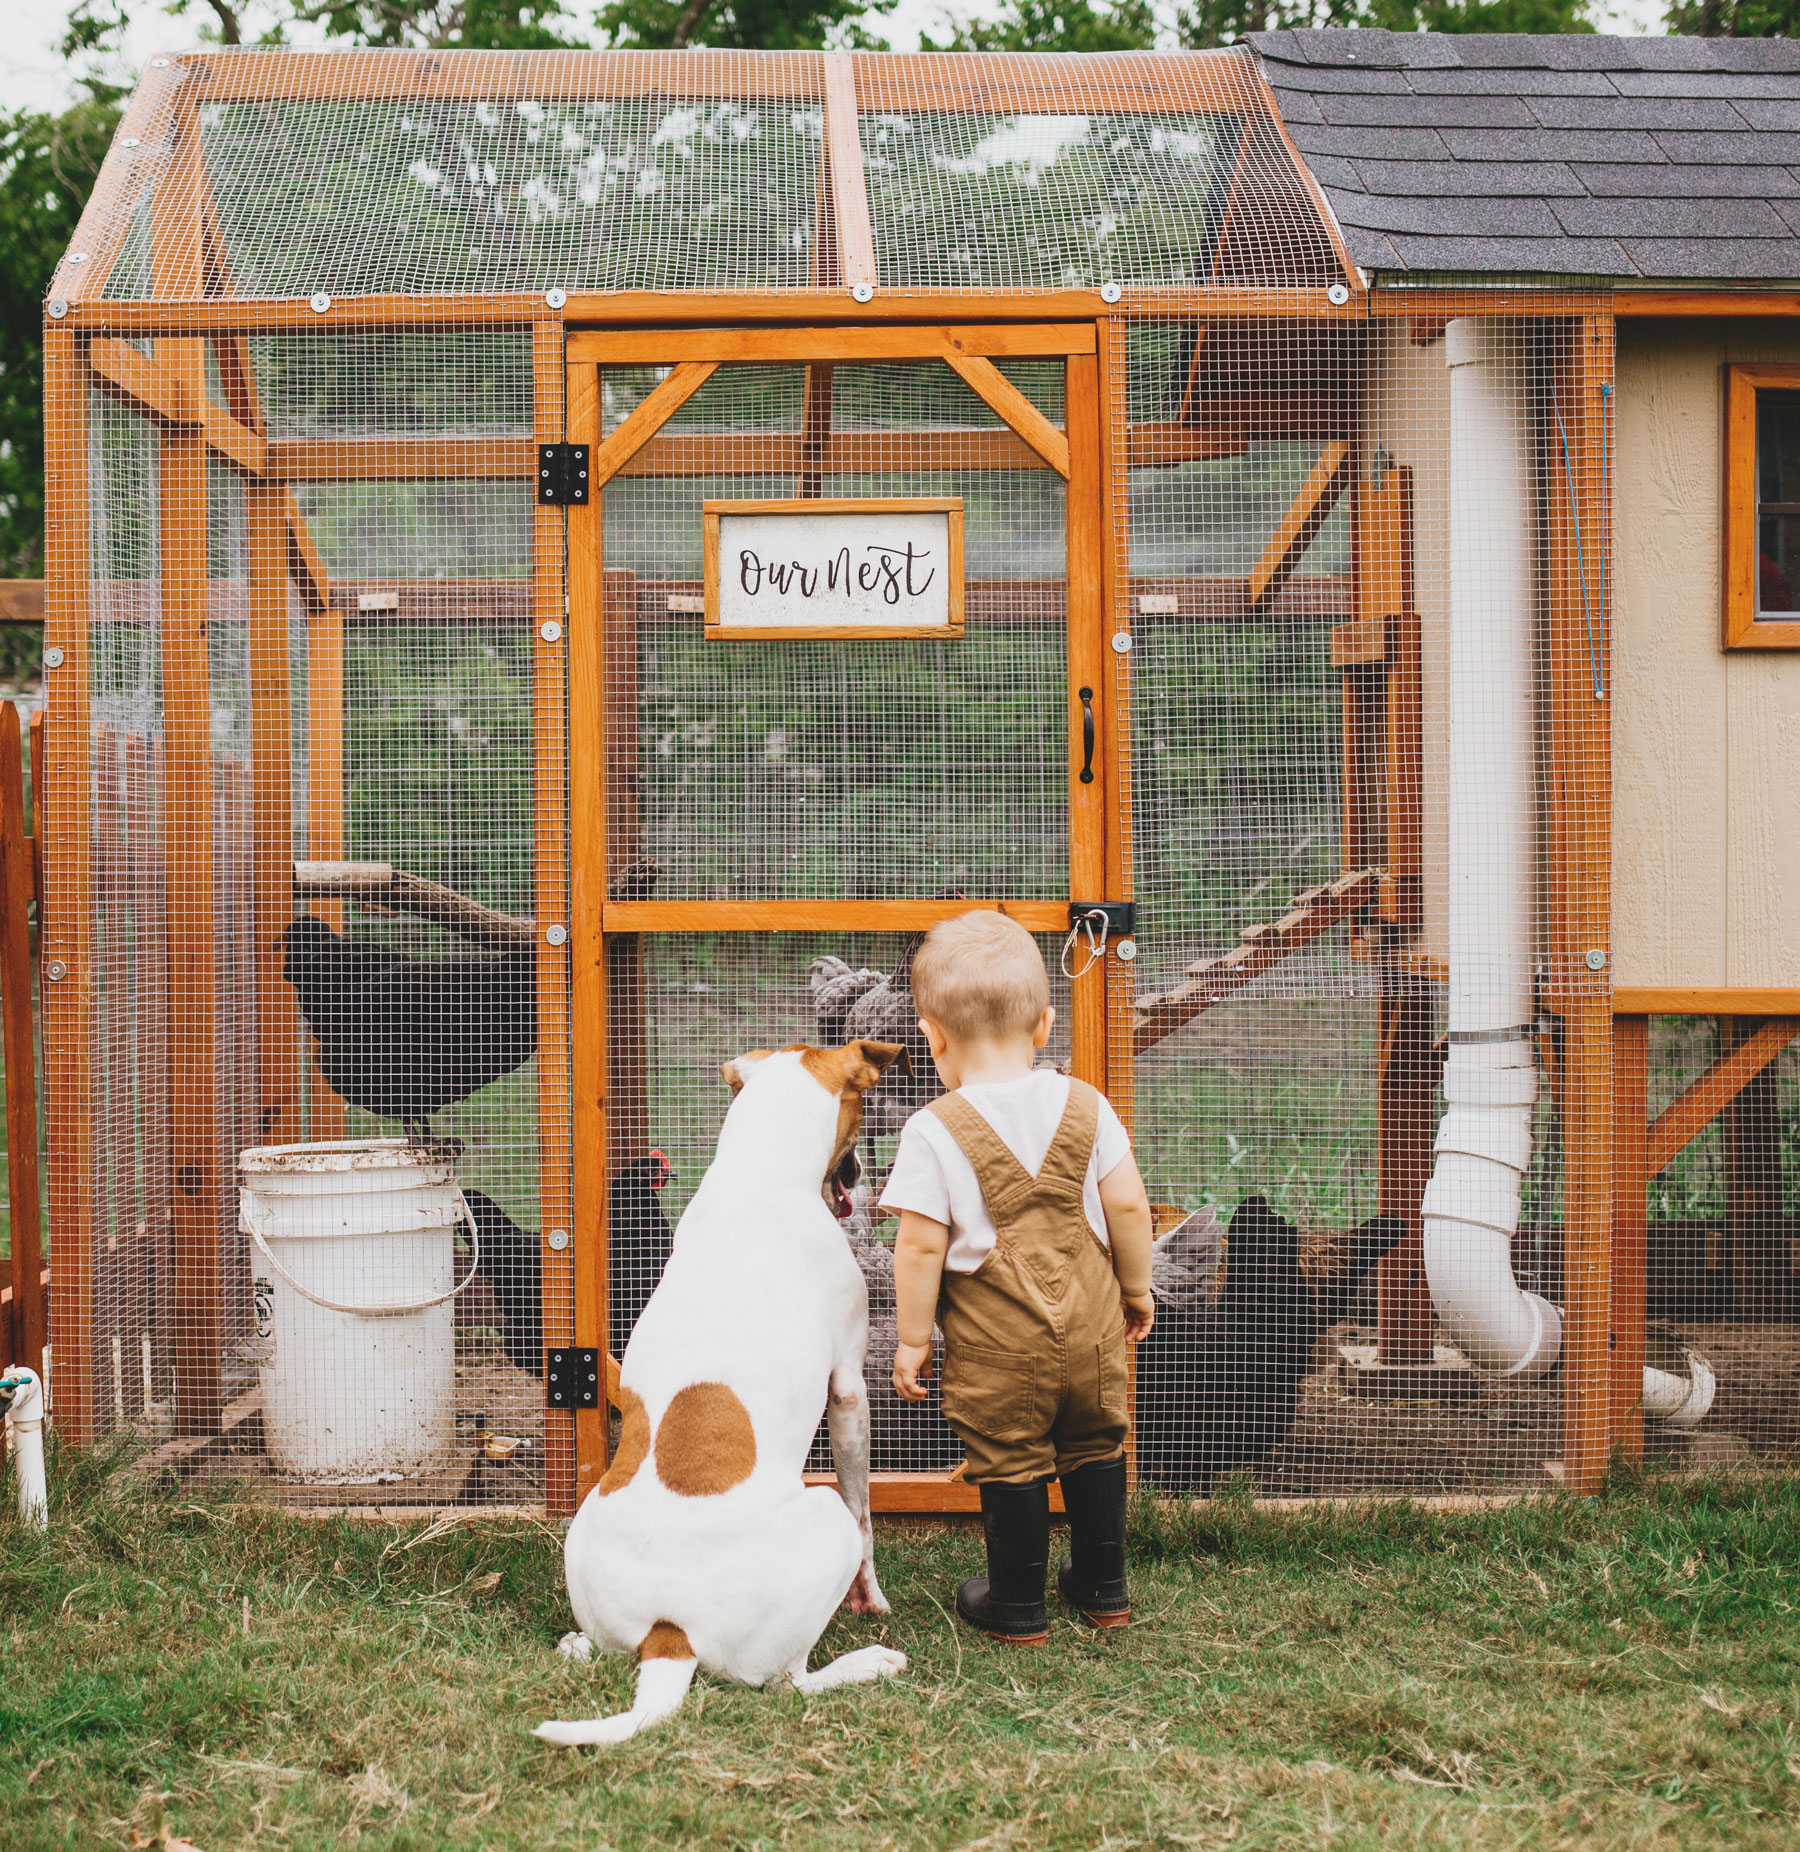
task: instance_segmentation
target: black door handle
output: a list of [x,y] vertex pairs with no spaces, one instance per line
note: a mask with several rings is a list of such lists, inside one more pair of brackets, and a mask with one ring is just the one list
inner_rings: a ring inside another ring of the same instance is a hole
[[1083,766],[1078,778],[1082,784],[1091,784],[1095,778],[1092,767],[1096,740],[1093,700],[1094,690],[1085,685],[1077,691],[1082,705],[1083,725]]

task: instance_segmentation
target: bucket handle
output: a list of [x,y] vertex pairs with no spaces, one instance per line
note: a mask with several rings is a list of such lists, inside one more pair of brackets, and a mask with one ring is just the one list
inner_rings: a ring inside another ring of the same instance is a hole
[[479,1228],[462,1192],[458,1187],[457,1202],[471,1239],[471,1262],[463,1280],[447,1292],[415,1302],[393,1305],[371,1306],[335,1302],[312,1292],[293,1277],[275,1256],[258,1229],[246,1222],[240,1224],[259,1252],[280,1279],[303,1298],[320,1307],[342,1313],[370,1317],[387,1317],[413,1314],[440,1304],[459,1295],[471,1282],[479,1266],[480,1252]]

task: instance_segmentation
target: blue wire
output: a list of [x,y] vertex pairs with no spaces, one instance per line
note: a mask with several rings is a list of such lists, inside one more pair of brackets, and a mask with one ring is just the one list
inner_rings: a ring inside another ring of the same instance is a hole
[[[1605,699],[1586,576],[1582,534],[1578,507],[1573,482],[1568,441],[1559,405],[1553,397],[1552,403],[1560,439],[1569,506],[1574,530],[1585,627],[1590,655],[1591,679],[1596,700]],[[1602,388],[1603,403],[1610,396],[1611,388],[1609,384]],[[1604,572],[1604,553],[1602,553],[1602,572]]]

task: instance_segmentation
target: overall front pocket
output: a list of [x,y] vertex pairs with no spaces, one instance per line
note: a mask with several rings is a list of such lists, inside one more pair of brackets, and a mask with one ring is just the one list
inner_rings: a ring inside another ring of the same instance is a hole
[[1015,1352],[965,1344],[946,1351],[943,1376],[943,1408],[947,1419],[993,1441],[1014,1441],[1031,1438],[1036,1431],[1033,1421],[1036,1364],[1032,1358]]

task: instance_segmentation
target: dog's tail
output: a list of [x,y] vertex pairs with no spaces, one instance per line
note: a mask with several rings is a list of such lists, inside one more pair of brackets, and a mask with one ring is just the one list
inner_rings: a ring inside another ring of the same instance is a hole
[[683,1629],[661,1620],[653,1625],[638,1649],[640,1661],[632,1709],[609,1717],[569,1722],[546,1721],[533,1731],[538,1738],[562,1746],[619,1743],[675,1713],[680,1707],[697,1669],[698,1659]]

